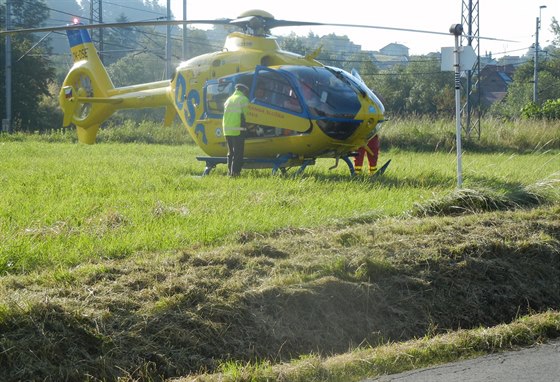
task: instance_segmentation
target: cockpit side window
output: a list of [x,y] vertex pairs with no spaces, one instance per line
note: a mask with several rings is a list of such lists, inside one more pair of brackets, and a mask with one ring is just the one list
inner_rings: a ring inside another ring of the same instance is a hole
[[224,111],[224,104],[228,97],[234,92],[236,84],[240,83],[245,85],[250,88],[253,80],[253,73],[244,73],[233,76],[220,78],[219,80],[212,80],[207,83],[205,93],[206,109],[207,115],[216,117],[222,115]]
[[339,76],[334,72],[322,67],[283,66],[282,69],[292,74],[296,79],[305,103],[311,116],[316,117],[347,118],[353,118],[360,108],[361,105],[358,99],[358,89],[349,84],[342,76]]
[[259,103],[279,109],[284,109],[296,113],[302,113],[303,110],[299,99],[297,93],[287,78],[283,75],[274,71],[264,70],[258,72],[254,94],[254,99]]
[[234,89],[234,85],[232,81],[221,81],[207,84],[206,93],[207,110],[208,114],[215,115],[223,114],[224,110],[224,104],[228,97],[232,94]]

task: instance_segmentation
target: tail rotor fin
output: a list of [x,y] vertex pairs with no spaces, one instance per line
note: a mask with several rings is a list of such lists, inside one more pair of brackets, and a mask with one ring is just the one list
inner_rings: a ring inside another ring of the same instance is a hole
[[80,142],[91,144],[95,143],[97,132],[101,123],[109,117],[116,109],[109,103],[96,102],[96,99],[107,98],[114,86],[105,69],[91,40],[89,33],[84,29],[79,30],[68,30],[67,34],[74,63],[63,84],[59,97],[59,101],[64,114],[63,125],[68,126],[72,124],[76,126],[78,133],[78,138]]

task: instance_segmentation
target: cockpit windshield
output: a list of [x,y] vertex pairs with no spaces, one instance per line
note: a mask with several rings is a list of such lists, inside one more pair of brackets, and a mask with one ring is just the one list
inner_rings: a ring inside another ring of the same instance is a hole
[[283,66],[281,69],[290,73],[295,77],[302,96],[311,116],[318,117],[345,118],[354,118],[361,106],[358,97],[359,90],[354,87],[343,78],[339,77],[332,71],[323,67]]
[[282,66],[281,69],[291,74],[295,79],[297,87],[310,118],[316,119],[318,125],[325,134],[334,139],[346,139],[352,135],[361,123],[356,117],[361,107],[358,95],[364,95],[360,89],[335,72],[324,67],[288,66]]

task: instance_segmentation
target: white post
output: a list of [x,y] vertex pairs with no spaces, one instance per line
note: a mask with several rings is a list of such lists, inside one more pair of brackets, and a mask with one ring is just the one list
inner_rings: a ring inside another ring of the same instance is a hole
[[456,138],[457,160],[457,187],[462,188],[462,150],[461,135],[462,131],[461,124],[461,117],[460,113],[461,103],[460,63],[459,36],[463,33],[463,28],[461,24],[453,24],[450,29],[450,33],[454,34],[455,38],[454,55],[455,88],[455,97],[456,119]]

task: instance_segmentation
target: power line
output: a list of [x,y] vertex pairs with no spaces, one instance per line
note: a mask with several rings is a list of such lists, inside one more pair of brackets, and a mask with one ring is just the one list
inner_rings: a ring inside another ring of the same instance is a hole
[[160,16],[164,16],[166,15],[155,11],[154,11],[138,8],[127,6],[120,4],[113,3],[108,1],[105,1],[105,4],[115,5],[116,6],[127,9],[145,12],[155,14]]

